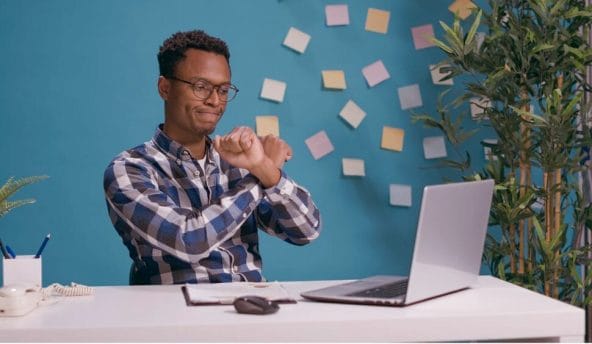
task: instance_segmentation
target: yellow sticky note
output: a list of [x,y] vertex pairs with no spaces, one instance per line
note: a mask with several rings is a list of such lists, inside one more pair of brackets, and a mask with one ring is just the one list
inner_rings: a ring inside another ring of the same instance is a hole
[[404,130],[402,129],[385,126],[383,128],[381,144],[381,148],[396,151],[402,151],[403,147],[404,137]]
[[455,0],[448,8],[451,12],[456,14],[457,16],[463,20],[470,16],[471,13],[473,9],[477,8],[477,6],[469,0]]
[[279,121],[277,116],[256,116],[256,131],[258,136],[265,136],[269,134],[272,134],[279,137]]
[[341,70],[324,70],[322,72],[323,84],[325,88],[332,89],[346,89],[345,73]]
[[389,19],[390,17],[390,12],[373,8],[369,8],[367,14],[365,26],[365,30],[380,33],[386,34],[388,30]]

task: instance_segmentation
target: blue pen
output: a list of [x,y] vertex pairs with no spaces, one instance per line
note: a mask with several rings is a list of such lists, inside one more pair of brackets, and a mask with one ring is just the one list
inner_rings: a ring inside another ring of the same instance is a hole
[[13,259],[16,258],[16,254],[12,248],[10,246],[6,245],[6,249],[9,254]]
[[1,252],[5,259],[11,259],[10,255],[9,254],[5,248],[5,247],[1,239],[0,240],[0,248]]
[[50,238],[50,234],[48,234],[44,239],[34,258],[40,258],[41,255],[47,243]]

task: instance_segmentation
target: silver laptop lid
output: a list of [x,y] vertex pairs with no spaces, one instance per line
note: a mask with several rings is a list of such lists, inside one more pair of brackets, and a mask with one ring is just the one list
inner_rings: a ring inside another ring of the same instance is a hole
[[456,183],[428,186],[424,188],[420,212],[406,298],[404,303],[411,303],[441,294],[468,287],[475,282],[479,274],[487,227],[494,184],[493,180]]

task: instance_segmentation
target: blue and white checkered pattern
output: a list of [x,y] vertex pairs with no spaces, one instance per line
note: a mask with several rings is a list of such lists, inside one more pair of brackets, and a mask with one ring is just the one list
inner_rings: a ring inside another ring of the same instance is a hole
[[114,226],[126,246],[138,272],[145,283],[158,284],[222,282],[239,281],[263,281],[258,240],[258,228],[287,242],[297,245],[304,245],[318,237],[320,229],[320,214],[308,191],[298,185],[282,171],[281,179],[276,186],[266,189],[246,170],[233,167],[221,159],[208,138],[206,153],[205,171],[183,146],[167,137],[159,126],[152,140],[122,153],[111,162],[104,173],[104,187],[109,215]]

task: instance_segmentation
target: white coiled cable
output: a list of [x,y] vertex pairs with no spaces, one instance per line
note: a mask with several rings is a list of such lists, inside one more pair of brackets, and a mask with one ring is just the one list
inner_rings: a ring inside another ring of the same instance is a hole
[[43,289],[43,294],[44,300],[55,294],[68,297],[73,296],[86,296],[93,295],[95,290],[94,288],[72,282],[69,286],[65,286],[58,283],[54,283]]

